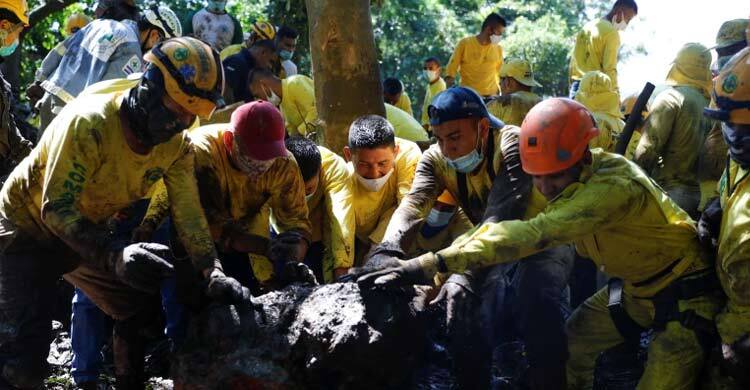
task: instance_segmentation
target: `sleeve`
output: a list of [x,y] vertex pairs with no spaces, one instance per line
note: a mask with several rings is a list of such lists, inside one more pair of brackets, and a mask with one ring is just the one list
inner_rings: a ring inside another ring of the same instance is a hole
[[169,214],[170,206],[168,193],[163,180],[159,180],[152,189],[148,208],[142,220],[141,225],[146,226],[154,230],[159,227]]
[[429,120],[428,109],[431,99],[431,91],[429,85],[426,90],[422,106],[421,113],[420,123],[423,125],[429,125]]
[[294,93],[295,105],[295,109],[301,110],[299,111],[305,115],[299,115],[304,117],[304,121],[298,126],[297,131],[301,134],[305,135],[309,134],[308,127],[312,128],[315,126],[318,118],[318,114],[315,103],[315,97],[314,92],[312,94],[308,93]]
[[404,108],[403,106],[404,111],[408,113],[409,115],[413,117],[413,113],[412,104],[410,97],[407,95],[405,91],[402,94],[404,102]]
[[193,151],[187,144],[184,153],[169,169],[165,175],[164,180],[169,197],[173,222],[181,242],[190,256],[196,269],[200,271],[213,267],[220,268],[214,243],[210,233],[208,224],[201,205],[194,169],[195,163]]
[[303,234],[309,238],[311,234],[311,228],[308,216],[308,211],[305,199],[305,195],[304,184],[298,168],[293,159],[286,159],[287,163],[283,169],[278,170],[275,176],[274,181],[270,187],[274,190],[271,195],[270,201],[273,212],[281,232],[295,230]]
[[102,80],[106,80],[124,78],[133,73],[141,72],[143,69],[142,55],[140,46],[135,42],[126,42],[119,45],[107,63],[107,71],[103,76]]
[[465,46],[464,40],[461,40],[458,44],[454,51],[453,55],[452,55],[446,68],[446,76],[455,77],[460,68],[460,66],[464,54]]
[[337,157],[336,162],[324,172],[326,182],[325,193],[326,209],[331,232],[331,245],[329,249],[334,260],[334,268],[348,268],[353,266],[355,233],[356,226],[354,212],[352,205],[352,196],[350,176],[345,162]]
[[405,196],[410,192],[415,175],[417,167],[421,158],[421,152],[416,144],[409,142],[409,146],[408,150],[401,150],[400,152],[405,154],[400,160],[398,168],[398,185],[397,200],[399,204]]
[[619,223],[627,214],[629,206],[636,196],[645,197],[643,190],[635,192],[632,187],[612,189],[612,183],[586,184],[576,183],[567,188],[561,197],[541,213],[528,221],[512,220],[495,223],[484,223],[457,240],[449,247],[439,252],[451,272],[461,272],[470,269],[515,261],[531,254],[545,249],[574,241],[586,235],[601,231],[609,226]]
[[35,80],[40,82],[46,80],[55,72],[67,50],[65,43],[68,41],[63,41],[56,45],[45,57],[35,75]]
[[103,261],[107,243],[106,229],[102,229],[83,216],[80,209],[80,195],[90,183],[91,178],[101,165],[101,151],[96,140],[99,136],[87,120],[77,117],[67,123],[63,120],[55,122],[57,126],[68,126],[67,131],[57,131],[53,133],[60,136],[53,138],[48,149],[47,164],[44,174],[41,207],[41,217],[44,223],[51,231],[80,255],[85,263],[94,264],[98,261]]
[[636,163],[646,172],[650,174],[656,166],[665,146],[671,135],[675,122],[678,110],[675,104],[669,100],[668,96],[657,97],[653,110],[650,113],[643,128],[643,131],[634,155],[633,160]]
[[196,147],[193,147],[195,157],[194,167],[201,207],[204,211],[213,239],[217,240],[225,234],[224,230],[229,227],[234,225],[234,220],[226,206],[224,195],[226,191],[216,172],[220,171],[214,165],[211,154]]
[[397,243],[401,248],[405,247],[403,240],[414,225],[418,223],[427,216],[435,201],[446,187],[437,172],[435,164],[441,157],[436,154],[433,148],[424,153],[416,168],[415,175],[409,192],[402,198],[398,207],[394,213],[387,228],[382,241],[390,243]]
[[616,31],[608,35],[606,39],[602,55],[602,62],[601,64],[603,73],[607,74],[610,78],[615,89],[615,90],[619,90],[617,69],[618,57],[620,46],[620,37],[618,32]]
[[232,18],[234,25],[234,32],[231,44],[239,44],[243,43],[244,39],[244,37],[242,27],[240,22],[234,17],[232,17]]
[[499,74],[500,70],[501,69],[504,62],[503,51],[503,50],[502,46],[498,46],[499,56],[499,61],[496,67],[496,74],[500,75]]
[[716,321],[718,330],[723,342],[729,344],[733,343],[750,333],[750,260],[746,255],[748,248],[747,242],[738,248],[738,253],[730,257],[723,263],[726,264],[726,277],[725,290],[728,298],[726,306],[722,312],[718,314]]
[[197,11],[190,11],[186,16],[181,22],[182,28],[182,32],[183,36],[190,36],[194,33],[193,22],[193,18],[196,12]]

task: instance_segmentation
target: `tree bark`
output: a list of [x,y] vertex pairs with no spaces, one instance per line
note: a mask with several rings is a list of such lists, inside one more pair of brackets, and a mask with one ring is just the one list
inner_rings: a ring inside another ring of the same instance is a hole
[[348,140],[348,127],[355,118],[368,114],[385,115],[379,67],[371,20],[369,0],[306,0],[309,24],[309,31],[316,99],[319,118],[323,123],[325,139],[321,142],[340,155]]

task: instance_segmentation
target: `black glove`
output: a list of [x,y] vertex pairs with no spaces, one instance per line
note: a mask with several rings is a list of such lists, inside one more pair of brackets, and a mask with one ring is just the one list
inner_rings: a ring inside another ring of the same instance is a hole
[[138,290],[150,293],[155,293],[159,291],[162,280],[173,275],[174,269],[171,263],[172,256],[170,248],[164,245],[153,243],[139,243],[126,246],[122,251],[113,253],[108,262],[111,271],[124,283]]
[[438,271],[438,259],[436,255],[432,253],[428,253],[419,257],[409,260],[398,260],[398,265],[394,267],[390,267],[378,270],[366,269],[358,269],[349,274],[348,280],[356,281],[362,289],[381,287],[391,288],[407,286],[418,284],[430,284],[431,280]]
[[250,293],[249,289],[243,286],[235,279],[227,276],[221,271],[217,269],[210,274],[208,281],[208,285],[206,289],[206,295],[211,298],[220,302],[229,304],[246,302],[250,302],[251,293]]
[[384,242],[374,247],[370,252],[365,263],[365,267],[369,269],[380,269],[399,266],[398,260],[405,259],[406,255],[399,245],[395,243]]
[[308,246],[308,240],[300,233],[296,231],[288,231],[278,234],[275,238],[271,240],[269,250],[268,257],[274,264],[300,260],[299,257],[300,251]]
[[442,287],[438,295],[430,304],[439,304],[445,301],[446,307],[446,326],[449,333],[457,332],[454,325],[457,318],[469,318],[470,314],[476,307],[477,296],[473,292],[470,279],[466,276],[462,274],[453,274],[445,283]]
[[290,284],[297,283],[309,284],[314,286],[319,285],[313,272],[306,264],[297,262],[286,262],[284,265],[280,275],[279,274],[278,280],[282,288]]
[[703,246],[711,251],[715,251],[718,246],[718,240],[722,216],[722,210],[719,198],[714,198],[708,201],[700,218],[697,227],[699,240]]

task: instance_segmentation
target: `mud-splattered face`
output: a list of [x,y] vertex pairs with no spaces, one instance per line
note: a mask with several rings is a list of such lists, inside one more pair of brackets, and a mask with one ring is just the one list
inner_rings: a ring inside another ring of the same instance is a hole
[[[450,159],[457,159],[470,153],[480,145],[485,146],[489,129],[489,121],[486,119],[469,118],[465,119],[453,120],[441,124],[432,126],[433,132],[438,141],[438,144],[444,156]],[[481,142],[477,139],[481,136]]]
[[555,198],[570,185],[578,181],[582,171],[583,163],[581,162],[572,167],[563,171],[546,175],[532,175],[533,183],[539,192],[543,194],[545,198],[549,201]]

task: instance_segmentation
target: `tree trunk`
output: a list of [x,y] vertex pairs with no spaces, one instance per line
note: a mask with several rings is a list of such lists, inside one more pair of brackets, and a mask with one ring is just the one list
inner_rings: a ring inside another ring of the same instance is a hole
[[309,24],[309,32],[315,87],[317,110],[325,130],[323,143],[338,154],[342,154],[348,139],[348,127],[355,118],[368,114],[385,115],[379,67],[371,21],[369,0],[306,0]]

